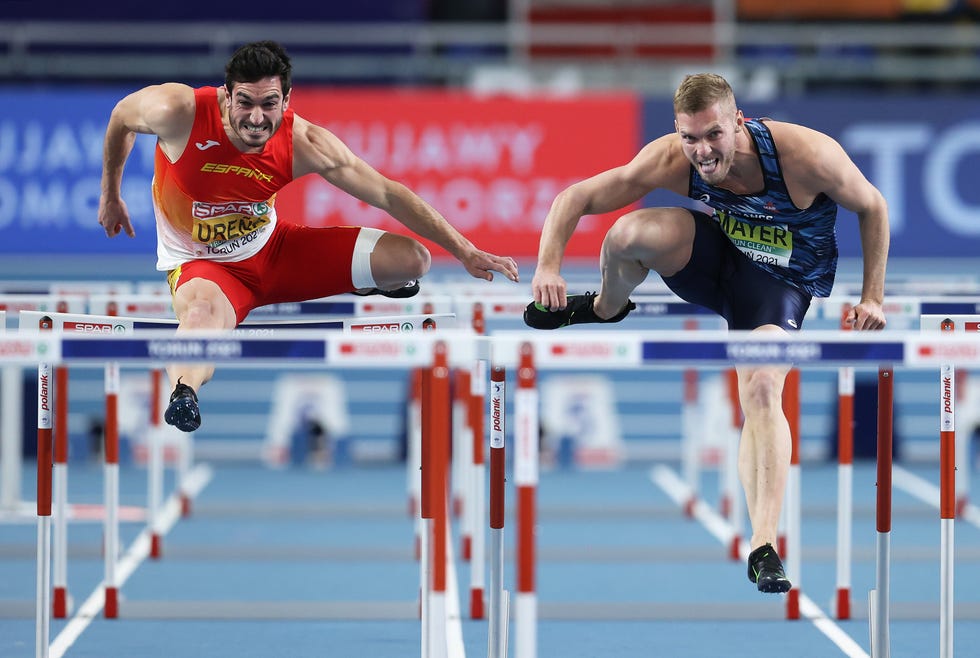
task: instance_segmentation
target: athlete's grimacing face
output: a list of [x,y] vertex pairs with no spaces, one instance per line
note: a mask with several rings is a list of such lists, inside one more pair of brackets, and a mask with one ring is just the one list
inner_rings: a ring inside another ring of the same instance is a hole
[[245,143],[248,147],[260,148],[269,140],[282,123],[284,113],[288,105],[289,99],[288,95],[283,95],[281,81],[278,76],[270,76],[255,82],[244,82],[236,83],[232,90],[226,90],[229,123],[232,129]]
[[740,130],[744,120],[740,111],[725,102],[718,102],[706,109],[692,114],[677,113],[675,120],[675,127],[681,138],[683,152],[705,182],[712,185],[718,185],[724,181],[730,172],[736,149],[736,134]]

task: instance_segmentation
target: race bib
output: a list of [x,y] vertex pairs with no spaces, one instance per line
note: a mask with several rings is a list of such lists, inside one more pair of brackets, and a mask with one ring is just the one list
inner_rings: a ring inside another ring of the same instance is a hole
[[721,211],[716,212],[722,229],[735,246],[754,262],[788,268],[793,250],[793,235],[785,225],[775,224],[755,224]]
[[272,205],[266,202],[240,202],[208,203],[194,201],[193,206],[194,222],[192,232],[192,238],[194,242],[208,245],[209,253],[231,254],[254,240],[262,228],[270,224]]

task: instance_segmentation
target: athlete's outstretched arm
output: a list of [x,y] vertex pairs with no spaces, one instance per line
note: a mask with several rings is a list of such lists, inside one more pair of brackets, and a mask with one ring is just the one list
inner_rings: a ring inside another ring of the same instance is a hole
[[687,179],[689,166],[680,149],[677,134],[670,133],[648,144],[627,164],[607,170],[570,186],[556,197],[545,219],[539,243],[538,262],[532,282],[532,290],[535,302],[550,308],[564,308],[566,303],[566,283],[559,273],[567,245],[581,218],[588,214],[601,214],[617,210],[636,202],[646,194],[658,188],[669,189],[682,194],[686,192]]
[[515,282],[519,280],[518,268],[513,258],[494,255],[479,249],[446,220],[439,212],[403,184],[386,177],[352,153],[348,147],[329,131],[296,116],[294,120],[294,178],[309,173],[316,173],[338,188],[371,205],[385,211],[416,234],[441,246],[460,261],[472,276],[491,281],[495,271]]

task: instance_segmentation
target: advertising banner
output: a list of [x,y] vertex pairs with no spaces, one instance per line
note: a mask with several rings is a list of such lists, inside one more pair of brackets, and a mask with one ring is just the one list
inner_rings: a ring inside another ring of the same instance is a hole
[[[357,91],[296,89],[291,106],[302,116],[331,130],[358,155],[388,177],[406,184],[440,212],[479,247],[497,254],[529,258],[536,257],[541,226],[555,196],[568,185],[633,158],[639,138],[640,99],[630,94],[595,95],[579,98],[476,98],[469,94],[434,91]],[[347,224],[370,226],[406,234],[406,228],[391,216],[343,193],[319,177],[308,176],[284,190],[277,203],[280,217],[312,226]],[[566,255],[596,257],[604,232],[621,213],[583,217]],[[429,245],[436,257],[446,253]]]
[[[645,142],[673,129],[672,108],[667,98],[643,102],[631,94],[601,94],[578,97],[479,98],[459,92],[385,90],[371,91],[298,87],[294,89],[293,106],[301,115],[334,131],[353,151],[387,176],[412,187],[481,248],[523,259],[535,259],[541,225],[555,196],[569,184],[628,161]],[[139,135],[124,174],[123,192],[138,237],[107,239],[97,221],[103,134],[114,103],[134,89],[120,86],[95,88],[3,86],[0,92],[8,102],[0,119],[0,254],[144,254],[155,259],[155,234],[150,192],[155,138]],[[980,252],[980,191],[974,172],[980,163],[980,120],[975,117],[980,98],[967,96],[915,97],[836,96],[778,100],[741,107],[747,116],[765,116],[801,123],[836,138],[863,172],[885,194],[890,210],[893,257],[976,257]],[[404,233],[408,230],[393,218],[346,195],[314,175],[297,181],[279,196],[280,218],[316,226],[347,224],[375,226]],[[568,248],[569,257],[597,258],[602,235],[620,212],[584,217]],[[842,257],[861,255],[855,215],[842,210],[837,229]],[[644,205],[685,203],[683,198],[659,191],[642,200]],[[447,255],[433,248],[436,259]]]

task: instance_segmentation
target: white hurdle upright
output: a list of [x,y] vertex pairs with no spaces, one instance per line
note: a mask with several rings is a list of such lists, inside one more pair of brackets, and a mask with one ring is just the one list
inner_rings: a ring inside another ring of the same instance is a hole
[[[38,527],[37,538],[36,651],[37,658],[45,658],[49,655],[51,607],[51,584],[50,580],[51,552],[52,476],[53,465],[52,454],[51,363],[39,362],[37,370],[38,391],[37,406],[37,505]],[[47,330],[52,328],[49,320],[46,325],[42,324],[41,328]]]
[[535,552],[536,494],[539,476],[539,410],[533,347],[529,342],[521,346],[517,375],[517,390],[515,394],[515,453],[513,467],[517,498],[517,589],[515,605],[516,622],[515,626],[516,658],[537,658],[537,600],[535,578]]
[[[834,603],[834,612],[837,619],[844,620],[850,619],[851,595],[850,591],[851,579],[853,498],[853,449],[855,374],[853,366],[841,366],[838,370],[838,494],[837,517],[836,566],[836,597]],[[848,303],[842,308],[840,326],[841,331],[849,331],[853,325],[846,321],[850,315],[851,307]]]
[[502,366],[493,365],[491,372],[490,397],[490,438],[489,442],[490,470],[490,501],[489,512],[490,562],[489,622],[488,631],[488,658],[503,658],[507,656],[509,609],[508,594],[504,587],[504,555],[506,436],[505,394],[506,390],[506,371]]
[[[940,368],[940,449],[941,489],[940,502],[941,548],[940,638],[939,658],[953,658],[953,606],[954,562],[953,558],[954,536],[954,526],[956,511],[955,479],[956,475],[955,404],[955,366],[950,363],[943,363]],[[954,321],[943,321],[941,331],[954,331]]]

